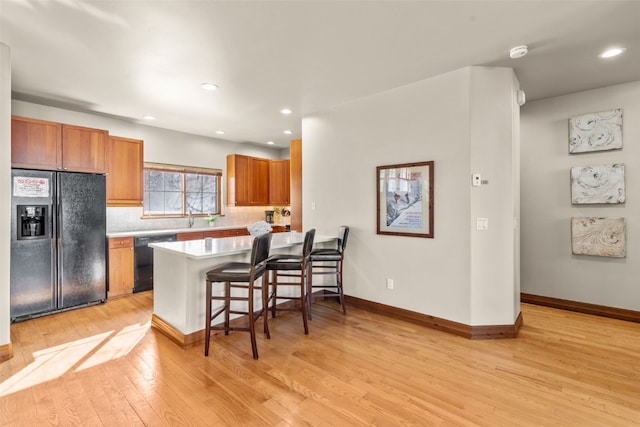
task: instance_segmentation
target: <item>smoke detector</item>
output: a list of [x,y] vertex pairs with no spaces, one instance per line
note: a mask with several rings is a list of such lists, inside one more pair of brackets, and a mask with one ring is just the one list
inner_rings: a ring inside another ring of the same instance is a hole
[[511,48],[509,53],[510,57],[510,58],[515,59],[520,58],[524,56],[528,53],[528,47],[525,45],[522,45]]

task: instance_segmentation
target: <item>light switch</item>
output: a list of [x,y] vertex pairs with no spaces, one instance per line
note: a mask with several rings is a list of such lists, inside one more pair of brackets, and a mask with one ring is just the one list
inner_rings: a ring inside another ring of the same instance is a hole
[[477,230],[488,230],[488,218],[477,218],[476,221]]

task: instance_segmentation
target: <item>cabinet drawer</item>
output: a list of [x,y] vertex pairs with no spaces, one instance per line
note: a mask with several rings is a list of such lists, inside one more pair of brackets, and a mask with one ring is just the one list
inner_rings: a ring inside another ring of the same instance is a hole
[[183,233],[179,233],[178,232],[176,241],[200,240],[199,239],[204,239],[204,233],[202,232],[187,232]]
[[203,234],[204,239],[208,237],[212,238],[216,238],[227,237],[226,231],[224,230],[213,230],[211,231],[205,231]]
[[239,228],[237,229],[230,229],[226,230],[226,236],[228,237],[241,236],[250,235],[249,231],[245,228]]
[[125,237],[121,238],[109,238],[109,249],[124,248],[133,248],[134,244],[134,240],[133,237]]

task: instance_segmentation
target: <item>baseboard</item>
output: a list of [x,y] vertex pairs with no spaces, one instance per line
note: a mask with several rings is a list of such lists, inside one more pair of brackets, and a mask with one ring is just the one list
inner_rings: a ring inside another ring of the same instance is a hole
[[197,343],[204,340],[204,329],[190,334],[184,334],[160,317],[155,314],[152,314],[151,326],[158,331],[183,348],[186,348],[192,346]]
[[[205,334],[204,328],[190,334],[185,334],[180,331],[160,317],[155,314],[152,314],[151,326],[158,331],[183,348],[189,348],[204,342]],[[232,327],[237,326],[245,326],[248,321],[248,315],[244,315],[230,320],[230,324]],[[214,330],[216,331],[212,331],[212,335],[224,334],[224,331]],[[280,308],[281,304],[278,305]],[[216,324],[221,325],[222,323]]]
[[366,300],[351,296],[345,295],[345,302],[350,305],[369,311],[439,330],[456,335],[471,339],[486,339],[515,338],[522,323],[522,314],[521,311],[513,325],[494,325],[472,326],[416,312],[382,304]]
[[526,303],[545,306],[604,317],[633,322],[640,323],[640,312],[631,310],[574,301],[537,295],[521,293],[521,302]]
[[1,345],[0,348],[0,363],[8,360],[12,358],[13,358],[13,348],[11,343],[7,343],[9,344]]

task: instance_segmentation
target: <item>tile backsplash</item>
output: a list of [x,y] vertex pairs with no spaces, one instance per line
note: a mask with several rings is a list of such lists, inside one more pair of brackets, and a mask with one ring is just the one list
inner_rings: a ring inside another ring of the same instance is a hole
[[[142,218],[143,211],[142,207],[107,207],[107,233],[174,229],[189,228],[188,218]],[[232,226],[244,227],[258,221],[265,220],[265,210],[270,209],[269,205],[260,207],[225,207],[224,214],[216,222],[216,226],[223,227],[234,227]],[[208,226],[203,217],[194,217],[195,220],[193,228],[200,228]]]

